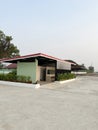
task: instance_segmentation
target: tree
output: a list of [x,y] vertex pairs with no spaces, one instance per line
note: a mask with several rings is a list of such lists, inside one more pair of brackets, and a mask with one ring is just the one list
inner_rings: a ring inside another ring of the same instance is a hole
[[0,32],[0,59],[5,58],[12,58],[16,56],[19,56],[19,49],[18,51],[17,46],[15,46],[12,42],[11,44],[12,38],[11,36],[6,36],[1,30]]

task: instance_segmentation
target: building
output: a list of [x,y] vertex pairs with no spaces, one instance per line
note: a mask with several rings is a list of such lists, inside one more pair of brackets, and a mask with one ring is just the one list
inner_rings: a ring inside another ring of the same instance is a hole
[[0,74],[7,74],[17,69],[17,64],[13,63],[9,64],[6,65],[5,63],[0,69]]
[[47,82],[55,81],[57,79],[57,75],[60,73],[71,72],[71,63],[70,63],[67,61],[62,60],[58,58],[41,53],[39,53],[35,54],[27,55],[23,56],[19,56],[14,58],[8,59],[3,59],[2,61],[4,62],[17,63],[17,75],[28,76],[31,78],[32,82],[32,83],[36,83],[38,81],[49,81]]
[[87,70],[85,66],[83,65],[85,64],[80,65],[75,62],[76,61],[70,60],[64,60],[70,62],[71,64],[71,73],[78,74],[86,74],[87,72]]
[[94,73],[94,67],[93,66],[89,66],[88,69],[88,73]]

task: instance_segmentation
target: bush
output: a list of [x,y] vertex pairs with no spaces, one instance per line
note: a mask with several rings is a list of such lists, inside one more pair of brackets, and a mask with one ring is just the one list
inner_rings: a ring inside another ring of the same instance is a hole
[[4,74],[0,74],[0,80],[5,80],[5,75]]
[[20,82],[24,82],[31,83],[32,82],[30,76],[25,76],[19,75],[21,76],[17,76],[17,81]]
[[74,74],[69,73],[66,73],[62,74],[58,74],[57,77],[58,82],[59,81],[71,79],[76,78],[76,75]]
[[11,72],[6,75],[6,80],[9,81],[17,81],[17,75],[15,70]]
[[13,81],[18,82],[31,83],[32,82],[30,77],[28,76],[24,76],[20,75],[22,76],[17,76],[17,74],[15,70],[7,74],[0,74],[0,80],[8,81],[12,81],[15,82]]

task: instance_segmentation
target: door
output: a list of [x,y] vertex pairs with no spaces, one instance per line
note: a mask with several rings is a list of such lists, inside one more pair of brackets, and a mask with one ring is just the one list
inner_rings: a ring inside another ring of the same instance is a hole
[[46,68],[40,68],[40,81],[45,81],[46,79]]

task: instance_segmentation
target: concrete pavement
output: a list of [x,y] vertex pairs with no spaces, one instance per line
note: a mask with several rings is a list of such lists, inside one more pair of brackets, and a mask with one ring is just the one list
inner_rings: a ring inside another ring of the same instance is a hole
[[56,84],[52,86],[46,85],[45,87],[45,84],[42,88],[36,89],[29,88],[23,87],[14,87],[10,86],[0,85],[0,130],[98,130],[98,77],[80,77],[74,81],[70,83],[61,84]]

